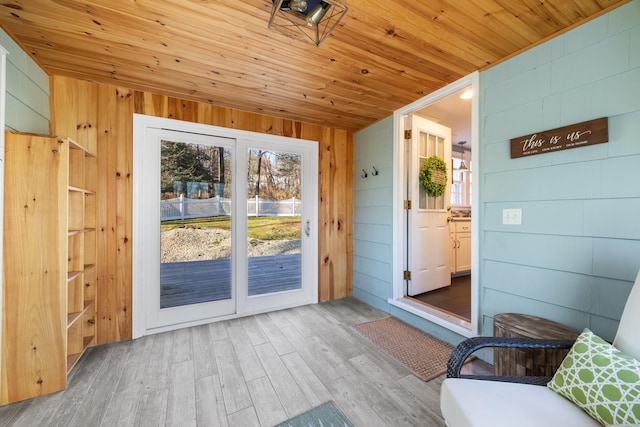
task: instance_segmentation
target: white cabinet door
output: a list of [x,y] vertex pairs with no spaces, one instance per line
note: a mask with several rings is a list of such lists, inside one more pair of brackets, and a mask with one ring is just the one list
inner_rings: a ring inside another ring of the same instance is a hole
[[471,270],[471,232],[464,232],[462,233],[457,233],[456,238],[457,242],[456,257],[456,272],[466,271]]
[[452,261],[452,274],[471,270],[471,225],[470,221],[457,221],[453,223],[452,230],[452,246],[453,250]]
[[453,274],[457,273],[456,260],[456,255],[457,245],[455,227],[455,223],[450,223],[450,233],[451,241],[450,239],[451,249],[451,274]]

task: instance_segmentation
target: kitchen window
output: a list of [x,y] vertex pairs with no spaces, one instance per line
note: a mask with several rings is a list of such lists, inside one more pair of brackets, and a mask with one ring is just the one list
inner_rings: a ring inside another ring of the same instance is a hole
[[453,167],[452,174],[451,199],[451,206],[471,206],[471,191],[472,163],[468,156],[465,162],[468,168],[468,172],[459,172],[458,169],[462,160],[462,153],[452,152],[452,163]]

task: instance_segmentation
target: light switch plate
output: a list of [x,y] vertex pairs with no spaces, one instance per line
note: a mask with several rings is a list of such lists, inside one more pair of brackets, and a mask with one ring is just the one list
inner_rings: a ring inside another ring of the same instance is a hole
[[516,208],[514,209],[503,209],[502,214],[502,224],[507,225],[522,225],[522,208]]

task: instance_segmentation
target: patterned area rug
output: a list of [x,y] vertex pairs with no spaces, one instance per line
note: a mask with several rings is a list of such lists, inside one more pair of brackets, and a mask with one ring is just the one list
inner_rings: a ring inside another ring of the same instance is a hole
[[417,376],[426,382],[446,372],[446,365],[453,348],[450,344],[423,332],[393,317],[389,317],[353,326],[352,329],[378,347],[405,366]]
[[345,415],[330,401],[275,426],[276,427],[355,427]]

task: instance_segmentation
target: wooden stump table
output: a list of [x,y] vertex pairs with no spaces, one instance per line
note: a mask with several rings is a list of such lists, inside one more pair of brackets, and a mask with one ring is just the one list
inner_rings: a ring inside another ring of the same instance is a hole
[[[514,349],[494,348],[494,374],[502,376],[534,376],[551,377],[559,366],[569,350],[565,349]],[[550,320],[531,315],[511,313],[502,313],[494,316],[494,336],[499,337],[547,339],[559,339],[574,340],[580,335],[576,331]]]

